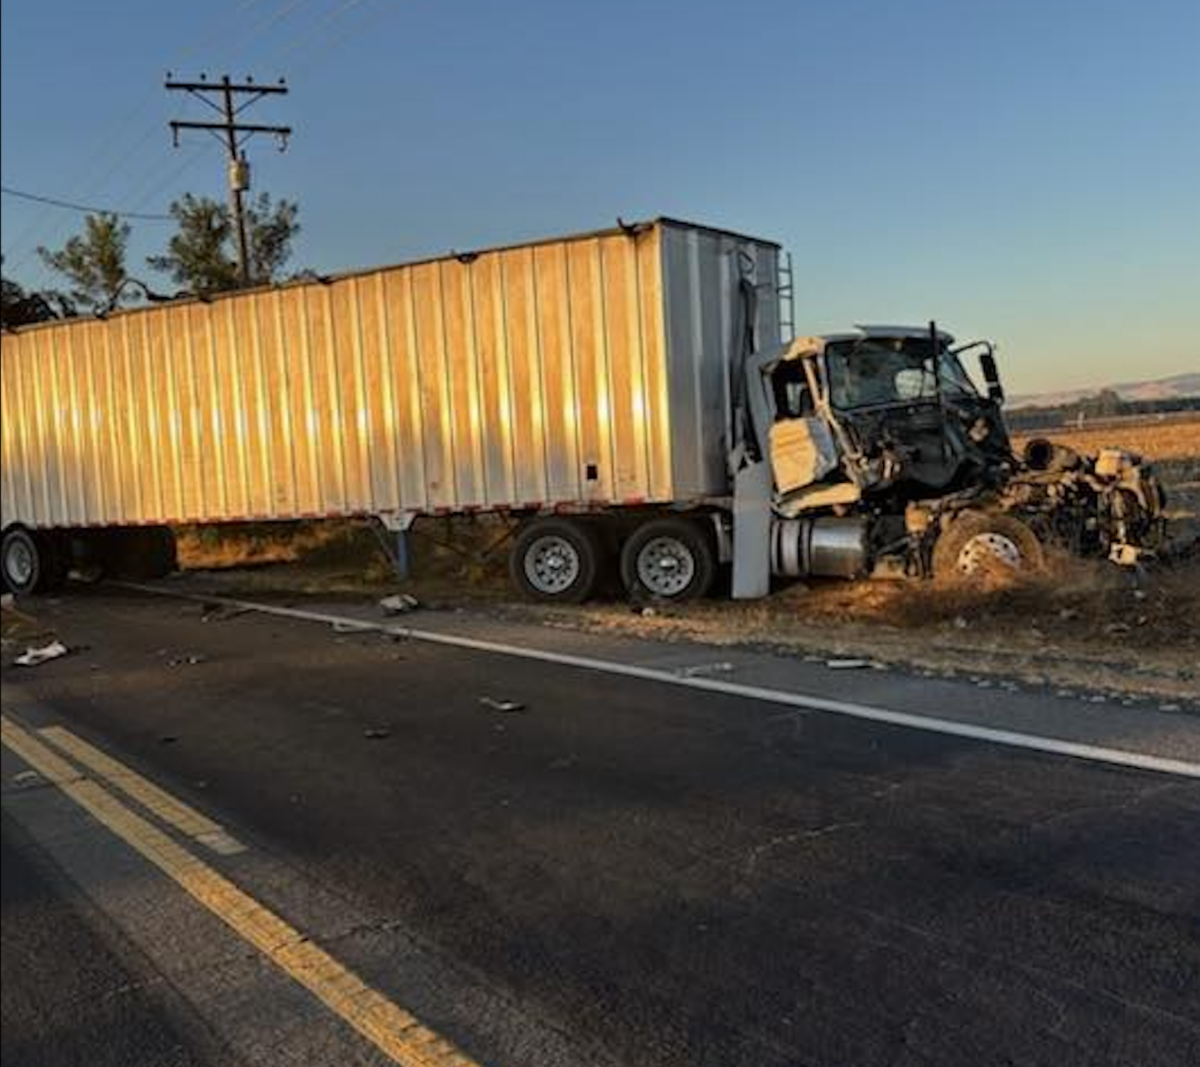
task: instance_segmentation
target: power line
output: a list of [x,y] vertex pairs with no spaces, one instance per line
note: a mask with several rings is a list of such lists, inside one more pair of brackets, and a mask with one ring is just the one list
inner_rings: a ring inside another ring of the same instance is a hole
[[205,145],[195,145],[193,149],[163,174],[153,173],[149,181],[141,184],[131,200],[134,210],[140,210],[144,205],[154,202],[168,190],[184,172],[191,168],[205,153]]
[[320,36],[328,43],[328,29],[343,16],[367,0],[341,0],[341,2],[328,9],[312,23],[296,34],[279,49],[272,57],[268,64],[277,66],[283,58],[291,56],[295,52],[309,44],[315,37]]
[[83,213],[114,216],[121,218],[152,221],[173,221],[174,217],[170,214],[130,211],[85,205],[15,189],[8,186],[0,186],[0,191],[7,195],[42,204]]

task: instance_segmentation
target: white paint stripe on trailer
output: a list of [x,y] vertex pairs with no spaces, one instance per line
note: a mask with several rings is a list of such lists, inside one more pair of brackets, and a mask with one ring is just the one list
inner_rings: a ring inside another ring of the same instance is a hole
[[741,698],[833,714],[1061,756],[1196,779],[1200,779],[1200,763],[963,722],[782,690],[622,663],[393,624],[372,622],[339,615],[212,595],[191,594],[132,582],[113,582],[123,588],[178,599],[223,605],[270,615],[366,632],[377,632],[430,643],[538,661],[711,692]]

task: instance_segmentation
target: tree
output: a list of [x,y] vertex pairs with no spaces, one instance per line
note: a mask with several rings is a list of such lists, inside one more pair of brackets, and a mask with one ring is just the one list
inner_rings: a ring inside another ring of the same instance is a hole
[[1078,403],[1078,411],[1088,418],[1105,418],[1122,414],[1125,410],[1125,404],[1119,393],[1110,388],[1105,388],[1092,396],[1081,399]]
[[125,266],[126,254],[131,227],[114,214],[90,214],[85,217],[83,233],[72,237],[57,252],[40,246],[38,252],[45,265],[66,278],[71,286],[69,295],[72,302],[85,308],[102,309],[113,307],[120,301],[123,287],[128,277]]
[[[152,268],[168,274],[175,283],[196,294],[204,295],[238,288],[242,285],[236,257],[236,234],[228,207],[212,199],[187,194],[171,204],[170,211],[177,221],[177,232],[171,237],[165,254],[149,257],[147,261]],[[297,205],[287,200],[273,201],[269,194],[263,192],[246,207],[250,285],[268,284],[279,279],[292,251],[292,241],[300,230]]]
[[71,302],[60,293],[53,291],[40,292],[26,289],[16,281],[3,276],[0,280],[0,324],[4,327],[18,327],[52,319],[71,317],[77,312]]

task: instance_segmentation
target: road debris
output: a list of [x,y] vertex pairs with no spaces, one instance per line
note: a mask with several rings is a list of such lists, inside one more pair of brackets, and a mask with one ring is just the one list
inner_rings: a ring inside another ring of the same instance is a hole
[[207,603],[202,606],[201,621],[205,623],[214,622],[221,622],[248,613],[250,608],[242,606],[217,603]]
[[10,780],[13,787],[18,789],[31,788],[44,784],[45,780],[40,773],[34,770],[24,770],[13,774]]
[[24,667],[35,667],[43,663],[68,655],[72,650],[56,638],[47,644],[40,647],[30,647],[22,654],[14,659],[14,665]]
[[828,668],[838,670],[863,669],[871,667],[871,661],[864,659],[844,658],[846,659],[834,659],[826,660],[825,664]]
[[363,732],[364,738],[372,740],[380,740],[389,738],[391,735],[391,730],[383,727],[366,728]]
[[14,603],[14,596],[10,593],[0,594],[0,608],[5,610],[13,608]]
[[358,633],[362,633],[371,632],[374,628],[372,624],[357,622],[350,620],[337,620],[332,623],[333,632],[337,634]]
[[173,657],[167,661],[167,666],[174,668],[185,666],[190,666],[199,665],[207,662],[207,657],[202,654],[187,654],[182,656]]
[[713,663],[679,667],[673,672],[676,676],[686,678],[707,676],[716,674],[731,673],[736,669],[733,663],[726,662]]
[[516,701],[506,700],[500,700],[487,696],[479,698],[480,705],[495,711],[503,713],[510,713],[519,712],[525,710],[525,704]]
[[420,608],[420,603],[416,597],[406,592],[385,597],[378,602],[380,608],[385,615],[390,616],[405,614]]

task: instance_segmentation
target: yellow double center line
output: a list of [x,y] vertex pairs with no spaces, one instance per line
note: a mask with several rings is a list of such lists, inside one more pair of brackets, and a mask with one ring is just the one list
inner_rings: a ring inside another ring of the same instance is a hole
[[[5,716],[0,716],[0,740],[16,755],[167,876],[396,1063],[408,1067],[479,1067],[474,1061],[367,984],[304,935],[133,810],[30,732]],[[41,730],[42,737],[162,818],[167,811],[184,822],[170,821],[195,840],[222,828],[60,726]]]

